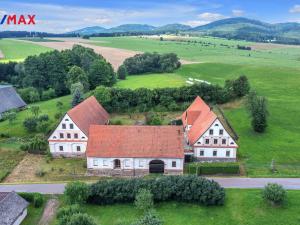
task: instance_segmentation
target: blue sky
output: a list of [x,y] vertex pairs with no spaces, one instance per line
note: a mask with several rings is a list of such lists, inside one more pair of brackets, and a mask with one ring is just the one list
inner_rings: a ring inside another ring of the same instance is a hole
[[36,24],[34,27],[18,26],[1,26],[0,30],[32,30],[59,33],[73,30],[88,26],[97,26],[110,27],[127,23],[135,23],[148,24],[157,26],[172,23],[181,23],[193,26],[203,25],[216,20],[225,18],[241,16],[260,20],[271,23],[284,22],[300,22],[300,0],[179,0],[154,0],[150,1],[144,0],[100,0],[96,1],[88,0],[49,0],[45,1],[39,0],[1,0],[0,16],[4,14],[36,14]]

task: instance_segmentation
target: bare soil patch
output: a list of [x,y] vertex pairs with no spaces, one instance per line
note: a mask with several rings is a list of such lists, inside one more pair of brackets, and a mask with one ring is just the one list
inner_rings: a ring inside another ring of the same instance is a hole
[[[64,42],[36,42],[35,44],[55,49],[61,51],[61,50],[70,49],[75,45],[80,45],[88,48],[92,48],[95,52],[102,55],[107,61],[111,63],[115,71],[116,70],[117,70],[120,65],[122,65],[125,59],[132,57],[137,54],[144,53],[140,51],[135,51],[123,49],[108,47],[97,46],[92,44],[95,41],[81,39],[77,38],[57,38],[54,40],[59,40]],[[180,60],[182,64],[187,64],[200,63],[198,62],[193,62],[186,60]]]
[[51,224],[51,220],[52,222],[56,214],[56,212],[59,206],[59,202],[57,198],[52,198],[51,200],[50,198],[46,204],[43,214],[38,224],[39,225],[46,225]]
[[38,181],[36,178],[35,174],[37,170],[38,170],[43,159],[43,156],[37,155],[33,155],[27,154],[24,158],[4,180],[5,183],[11,183],[24,182],[28,181],[29,182]]

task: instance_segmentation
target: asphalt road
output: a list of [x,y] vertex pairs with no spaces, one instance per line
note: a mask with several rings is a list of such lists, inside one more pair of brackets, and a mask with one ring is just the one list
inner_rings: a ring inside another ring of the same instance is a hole
[[[226,188],[240,188],[245,189],[262,188],[268,183],[277,183],[283,185],[285,189],[294,190],[300,190],[300,178],[211,178],[218,182],[222,186]],[[62,194],[64,190],[66,184],[14,184],[12,185],[8,184],[4,184],[0,185],[0,192],[7,192],[11,191],[20,192],[39,192],[43,194]]]

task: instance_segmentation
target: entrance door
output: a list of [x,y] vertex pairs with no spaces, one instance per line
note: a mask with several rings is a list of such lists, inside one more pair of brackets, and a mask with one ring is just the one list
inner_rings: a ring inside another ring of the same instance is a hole
[[151,162],[150,160],[149,167],[149,173],[164,173],[164,166],[165,166],[163,161],[161,160],[152,160]]

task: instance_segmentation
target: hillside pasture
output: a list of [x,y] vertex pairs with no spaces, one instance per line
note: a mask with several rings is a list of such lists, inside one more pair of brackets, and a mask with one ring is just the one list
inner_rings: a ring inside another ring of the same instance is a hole
[[53,49],[42,46],[37,45],[33,43],[20,41],[19,40],[11,39],[1,39],[0,42],[0,50],[3,54],[4,56],[5,57],[0,60],[0,62],[15,61],[19,61],[23,60],[27,57],[32,55],[36,55],[45,52],[50,51]]

